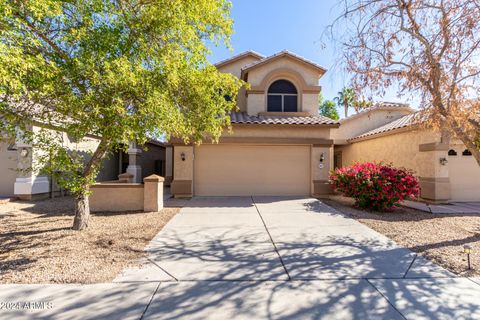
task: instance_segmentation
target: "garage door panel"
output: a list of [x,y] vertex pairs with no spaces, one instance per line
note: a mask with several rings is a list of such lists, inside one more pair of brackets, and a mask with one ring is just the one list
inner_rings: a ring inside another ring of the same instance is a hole
[[480,201],[480,168],[473,156],[464,156],[459,152],[457,156],[450,156],[448,160],[451,198],[452,201]]
[[310,146],[274,146],[230,145],[203,145],[195,148],[194,194],[201,196],[226,195],[244,196],[249,195],[308,195],[310,191]]

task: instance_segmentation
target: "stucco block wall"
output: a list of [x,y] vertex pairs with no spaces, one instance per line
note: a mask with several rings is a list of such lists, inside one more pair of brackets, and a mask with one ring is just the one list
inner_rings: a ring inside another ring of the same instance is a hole
[[14,185],[17,174],[15,170],[17,167],[17,151],[7,151],[9,144],[5,143],[0,143],[0,196],[12,196],[14,193]]
[[367,140],[356,142],[352,144],[341,146],[336,146],[335,151],[342,151],[342,166],[349,166],[356,162],[375,161],[382,161],[388,163],[393,163],[394,166],[407,168],[416,172],[416,175],[423,177],[433,177],[439,174],[438,170],[440,170],[436,165],[436,156],[435,152],[419,152],[419,145],[429,143],[440,142],[440,134],[424,130],[416,130],[412,131],[408,131]]
[[132,211],[143,210],[144,204],[144,186],[141,184],[120,184],[109,184],[97,185],[92,187],[92,193],[89,199],[90,205],[92,211]]

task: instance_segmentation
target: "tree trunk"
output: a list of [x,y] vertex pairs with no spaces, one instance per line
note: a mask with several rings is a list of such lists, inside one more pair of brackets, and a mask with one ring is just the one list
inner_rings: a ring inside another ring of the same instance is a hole
[[89,200],[87,195],[83,194],[78,196],[75,199],[75,214],[73,226],[73,230],[83,230],[87,228],[89,223],[90,215]]
[[466,147],[470,150],[473,156],[477,162],[480,167],[480,151],[473,141],[471,140],[469,136],[462,131],[459,127],[454,124],[452,129],[453,129],[455,136],[464,143]]

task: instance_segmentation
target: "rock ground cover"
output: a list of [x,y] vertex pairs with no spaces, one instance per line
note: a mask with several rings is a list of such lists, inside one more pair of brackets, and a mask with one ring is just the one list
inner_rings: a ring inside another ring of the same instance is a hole
[[0,204],[0,283],[95,283],[112,281],[119,272],[130,264],[136,263],[144,254],[143,248],[180,209],[177,207],[166,207],[161,212],[145,213],[136,212],[126,213],[100,213],[92,214],[89,229],[80,232],[71,230],[73,218],[73,199],[68,197],[32,202],[11,202]]
[[[396,208],[391,212],[382,213],[366,211],[353,207],[353,200],[345,197],[334,196],[330,199],[321,199],[327,204],[394,240],[398,244],[403,246],[426,257],[432,261],[461,276],[480,276],[480,214],[433,214],[409,208],[402,207]],[[467,270],[467,257],[463,250],[463,246],[468,244],[474,247],[471,256],[472,270]]]

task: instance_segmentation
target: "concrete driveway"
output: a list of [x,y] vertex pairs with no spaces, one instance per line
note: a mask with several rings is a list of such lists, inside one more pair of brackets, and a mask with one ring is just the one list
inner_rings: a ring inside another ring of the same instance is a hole
[[[451,273],[404,248],[400,247],[385,237],[354,220],[348,218],[316,199],[277,197],[223,197],[219,198],[195,198],[186,202],[180,213],[153,239],[147,249],[147,256],[141,268],[126,269],[116,280],[113,288],[99,288],[97,296],[91,297],[95,287],[90,287],[88,299],[99,302],[106,296],[110,306],[116,305],[115,312],[125,309],[123,314],[142,319],[333,319],[465,319],[480,318],[480,279],[456,278]],[[83,310],[74,307],[79,301],[72,299],[72,307],[64,306],[62,317],[73,318]],[[124,286],[132,294],[124,294],[115,304],[115,290],[124,292],[116,286]],[[31,292],[42,292],[41,288],[33,286]],[[108,314],[108,309],[98,309],[99,314]],[[9,293],[0,292],[0,301]],[[86,319],[89,314],[84,310],[81,318]],[[10,293],[18,291],[12,286]],[[18,312],[15,316],[26,315]],[[37,299],[44,297],[39,293]]]

